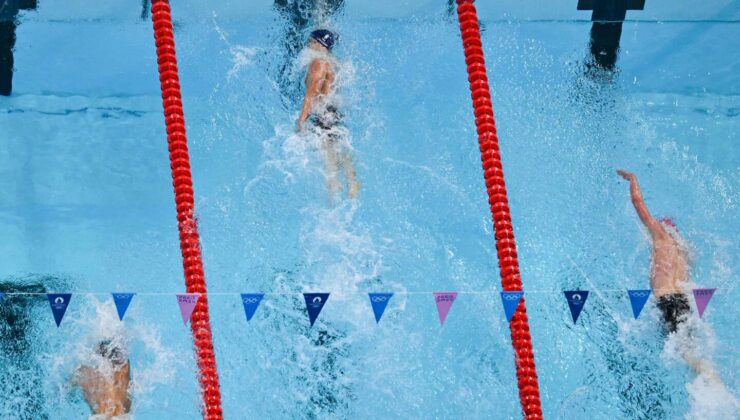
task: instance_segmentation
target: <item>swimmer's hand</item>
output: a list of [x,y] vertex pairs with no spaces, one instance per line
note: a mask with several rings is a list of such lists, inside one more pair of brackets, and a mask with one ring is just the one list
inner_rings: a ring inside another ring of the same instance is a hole
[[630,172],[623,170],[619,169],[621,170],[617,170],[617,172],[620,176],[626,180],[631,182],[635,180],[636,178],[634,174]]

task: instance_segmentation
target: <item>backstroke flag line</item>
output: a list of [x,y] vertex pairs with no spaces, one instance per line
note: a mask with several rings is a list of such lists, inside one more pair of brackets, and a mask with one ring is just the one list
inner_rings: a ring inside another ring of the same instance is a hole
[[514,315],[523,295],[523,291],[501,291],[501,297],[506,317],[509,322],[511,321]]
[[628,290],[628,293],[634,317],[634,319],[637,319],[649,298],[651,294],[651,289],[640,289],[638,290]]
[[700,318],[702,317],[705,310],[716,289],[714,288],[710,288],[708,289],[693,289],[693,293],[697,307]]
[[127,310],[135,294],[136,293],[117,293],[113,292],[112,295],[117,311],[120,320],[122,321]]
[[242,293],[241,296],[242,301],[247,321],[251,321],[258,308],[260,303],[264,296],[264,293]]
[[71,299],[71,293],[48,293],[47,296],[57,327],[59,327],[61,323]]
[[575,324],[583,308],[588,297],[588,291],[563,291],[564,294],[567,300],[574,324]]
[[[47,295],[57,328],[61,325],[73,293],[26,293],[0,292],[0,303],[9,296],[18,295]],[[581,290],[563,291],[574,324],[576,324],[589,296],[589,291]],[[303,293],[310,324],[314,325],[331,293]],[[457,291],[433,292],[441,327],[444,326],[447,317],[458,295]],[[638,319],[653,292],[651,289],[628,289],[627,291],[634,319]],[[501,291],[500,295],[507,321],[511,322],[523,298],[524,291]],[[200,293],[182,293],[176,295],[184,325],[188,323],[201,295]],[[390,300],[395,294],[391,292],[375,292],[368,295],[377,325],[383,316]],[[240,293],[241,298],[247,321],[250,322],[256,313],[266,293]],[[698,317],[702,317],[717,288],[699,288],[693,290]],[[133,299],[138,293],[111,292],[119,319],[123,320]]]
[[311,326],[313,326],[327,300],[329,296],[329,293],[303,293],[306,305]]
[[200,296],[200,293],[186,293],[184,294],[176,294],[177,298],[178,304],[180,308],[182,319],[184,324],[187,324],[190,318]]
[[376,321],[376,325],[379,322],[388,304],[390,299],[393,295],[393,293],[369,293],[369,297]]
[[450,309],[454,302],[457,296],[458,292],[433,292],[438,311],[440,323],[443,326]]

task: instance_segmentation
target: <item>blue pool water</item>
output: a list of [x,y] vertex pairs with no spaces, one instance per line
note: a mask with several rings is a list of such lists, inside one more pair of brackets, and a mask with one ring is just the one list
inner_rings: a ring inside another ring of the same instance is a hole
[[[520,418],[510,334],[498,298],[500,283],[457,20],[442,1],[349,1],[340,13],[325,18],[339,33],[340,93],[363,187],[358,201],[329,205],[315,139],[294,134],[302,76],[299,59],[285,44],[291,32],[289,21],[268,1],[176,2],[172,6],[206,275],[225,418]],[[736,418],[738,414],[737,299],[740,170],[737,147],[740,83],[736,40],[740,7],[736,1],[647,1],[645,11],[627,13],[616,74],[587,74],[585,67],[591,12],[576,11],[576,1],[557,0],[540,7],[507,0],[478,5],[529,314],[545,418]],[[78,364],[88,362],[96,339],[122,333],[131,345],[135,418],[198,418],[200,403],[190,330],[182,325],[173,294],[184,289],[151,22],[137,2],[45,2],[18,17],[13,96],[0,98],[0,282],[4,288],[38,284],[49,290],[76,292],[61,328],[55,327],[44,296],[11,298],[0,304],[19,313],[25,336],[8,344],[5,325],[0,380],[1,418],[84,418],[90,411],[69,380]],[[715,365],[725,387],[702,383],[676,356],[681,336],[664,343],[654,300],[634,322],[624,288],[648,288],[650,243],[630,204],[627,185],[614,174],[618,167],[637,172],[651,211],[672,216],[692,247],[694,284],[718,289],[702,321],[693,321],[701,353]],[[308,328],[301,291],[332,292],[316,326]],[[573,325],[561,291],[578,288],[594,290],[577,325]],[[441,329],[431,291],[469,291],[460,295]],[[107,294],[113,290],[140,292],[121,325]],[[365,292],[395,291],[381,324],[376,326]],[[238,292],[270,292],[250,324],[245,321]]]

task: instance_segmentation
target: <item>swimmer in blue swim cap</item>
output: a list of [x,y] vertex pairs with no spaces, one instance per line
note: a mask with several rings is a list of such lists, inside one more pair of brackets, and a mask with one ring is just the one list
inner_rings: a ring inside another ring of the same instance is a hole
[[311,32],[310,36],[312,40],[314,40],[319,43],[328,50],[331,51],[334,45],[335,41],[335,34],[329,30],[323,29],[319,29]]
[[305,81],[306,91],[300,115],[297,123],[299,131],[303,131],[308,121],[313,131],[319,135],[321,142],[321,146],[325,156],[325,165],[328,189],[332,199],[342,188],[338,178],[339,167],[343,169],[348,189],[348,198],[353,199],[359,195],[360,184],[357,179],[349,144],[348,130],[342,124],[342,115],[338,108],[338,103],[335,82],[335,67],[336,61],[332,55],[332,50],[336,40],[336,35],[331,31],[324,29],[318,29],[311,32],[308,47],[308,53],[311,58]]

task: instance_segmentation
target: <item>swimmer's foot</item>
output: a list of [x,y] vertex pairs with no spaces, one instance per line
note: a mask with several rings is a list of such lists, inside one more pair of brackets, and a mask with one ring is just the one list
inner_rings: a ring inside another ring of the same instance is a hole
[[355,199],[358,197],[360,188],[361,188],[361,183],[360,183],[356,181],[349,183],[348,190],[348,197],[351,199]]

